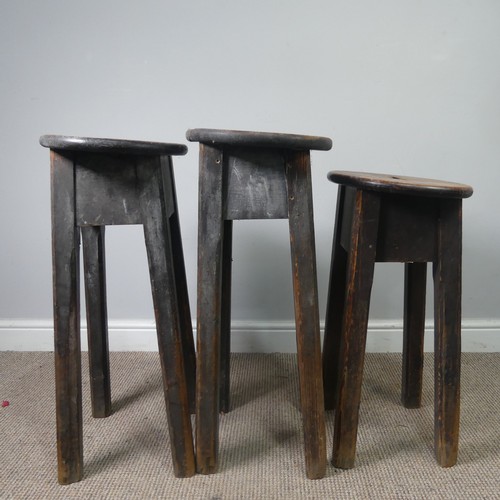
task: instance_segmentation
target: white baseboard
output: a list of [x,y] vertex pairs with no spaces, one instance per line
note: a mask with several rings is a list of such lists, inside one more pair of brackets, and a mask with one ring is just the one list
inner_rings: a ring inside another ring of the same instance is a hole
[[[296,352],[294,323],[289,321],[271,321],[267,322],[247,321],[233,321],[231,338],[232,352]],[[19,320],[0,320],[0,351],[53,351],[53,328],[51,320]],[[111,351],[157,351],[155,323],[151,320],[133,320],[131,321],[109,321],[109,343]],[[462,324],[462,351],[467,352],[500,352],[500,320],[464,320]],[[400,321],[371,321],[369,325],[367,345],[367,352],[402,352],[402,325]],[[426,326],[425,350],[430,353],[433,349],[433,325],[430,321]],[[86,351],[87,345],[85,331],[82,331],[82,349]],[[84,321],[81,329],[85,328]]]

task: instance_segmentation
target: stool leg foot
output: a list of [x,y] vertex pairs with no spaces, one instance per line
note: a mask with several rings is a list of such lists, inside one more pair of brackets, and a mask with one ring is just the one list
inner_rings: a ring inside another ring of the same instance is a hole
[[437,258],[434,265],[435,310],[435,453],[438,463],[444,467],[450,467],[456,463],[458,452],[460,401],[461,324],[461,261],[462,245],[461,200],[442,200],[439,222]]
[[108,337],[107,312],[106,296],[104,227],[90,227],[81,227],[84,268],[84,274],[88,335],[92,409],[93,417],[97,418],[108,417],[111,413],[111,397]]
[[75,199],[73,162],[51,150],[52,229],[54,309],[56,406],[58,473],[59,484],[68,484],[78,481],[83,477],[82,406],[81,379],[80,317],[79,294],[79,230],[75,226]]
[[291,154],[287,159],[287,174],[290,234],[294,296],[301,406],[304,431],[305,457],[307,478],[317,479],[324,477],[326,466],[326,442],[324,416],[324,398],[322,386],[321,349],[320,341],[316,261],[313,222],[313,215],[309,152]]
[[418,408],[421,404],[422,382],[424,351],[425,307],[427,263],[405,263],[404,323],[403,330],[403,357],[401,401],[406,408]]
[[219,394],[221,339],[222,261],[224,231],[222,204],[222,178],[223,172],[222,163],[223,159],[221,151],[200,143],[199,206],[198,242],[197,333],[197,344],[196,417],[196,456],[198,472],[205,474],[216,473],[218,464]]
[[337,393],[340,347],[342,323],[345,305],[345,292],[347,265],[347,253],[341,245],[340,236],[341,238],[345,193],[345,187],[339,186],[337,201],[336,219],[332,250],[331,267],[330,273],[323,347],[323,376],[325,409],[330,410],[335,409]]
[[346,304],[343,321],[339,372],[340,376],[335,417],[333,456],[332,463],[336,468],[350,468],[354,467],[360,401],[371,289],[373,280],[379,213],[380,201],[377,195],[364,191],[357,191],[356,196],[351,231],[346,294]]
[[221,371],[220,376],[220,411],[226,413],[230,411],[230,362],[231,344],[230,340],[231,326],[231,285],[232,263],[232,236],[233,220],[226,220],[224,223],[224,235],[222,265],[222,287],[221,310],[221,343],[220,366]]
[[189,477],[195,474],[195,463],[189,405],[182,346],[181,324],[177,300],[170,232],[164,198],[160,192],[162,181],[160,168],[155,169],[152,175],[150,165],[144,165],[145,169],[138,165],[138,177],[142,185],[140,199],[146,246],[148,258],[159,348],[161,362],[174,472],[177,477]]

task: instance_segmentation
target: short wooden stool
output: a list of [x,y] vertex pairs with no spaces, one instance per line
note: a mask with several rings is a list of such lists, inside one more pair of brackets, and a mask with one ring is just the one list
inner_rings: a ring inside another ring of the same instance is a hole
[[79,247],[82,232],[92,404],[93,417],[105,417],[111,414],[111,399],[107,323],[104,246],[105,225],[143,224],[149,266],[175,476],[186,477],[194,474],[195,466],[190,415],[189,386],[191,391],[191,405],[194,405],[195,356],[171,156],[185,154],[187,149],[185,145],[106,139],[101,139],[46,135],[40,138],[41,145],[50,148],[51,170],[54,313],[58,471],[60,484],[68,484],[82,479],[83,469],[79,278]]
[[471,186],[434,180],[388,175],[334,171],[329,173],[328,178],[339,186],[323,353],[323,367],[326,407],[336,409],[333,451],[333,466],[341,468],[350,468],[354,466],[358,420],[370,298],[375,262],[405,262],[405,290],[402,401],[407,408],[419,408],[421,399],[427,262],[433,262],[434,286],[435,350],[435,455],[440,465],[446,467],[454,465],[457,459],[459,428],[461,332],[462,199],[473,195]]
[[197,377],[196,453],[198,471],[205,474],[217,471],[218,439],[218,413],[229,411],[230,305],[231,273],[232,221],[239,219],[289,219],[302,416],[304,429],[306,470],[308,478],[319,478],[324,475],[326,463],[325,436],[318,304],[310,162],[310,150],[330,150],[332,141],[327,138],[282,134],[202,129],[194,129],[187,132],[187,140],[200,142],[198,272],[197,352],[198,356]]

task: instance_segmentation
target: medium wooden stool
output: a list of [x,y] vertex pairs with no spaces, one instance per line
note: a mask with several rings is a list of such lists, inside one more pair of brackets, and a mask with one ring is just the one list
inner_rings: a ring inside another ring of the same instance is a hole
[[197,353],[198,357],[196,392],[196,450],[198,471],[205,474],[217,471],[219,409],[226,413],[229,409],[230,308],[231,274],[232,221],[239,219],[289,219],[302,416],[304,429],[306,470],[308,478],[320,478],[324,475],[326,463],[325,436],[319,322],[310,163],[310,150],[330,150],[332,141],[327,138],[282,134],[202,129],[192,129],[186,135],[188,140],[200,142],[198,269]]
[[332,465],[341,468],[350,468],[354,466],[358,420],[370,298],[375,262],[405,262],[405,292],[402,403],[409,408],[419,407],[422,387],[423,348],[427,262],[433,262],[434,285],[435,349],[435,453],[439,465],[446,467],[454,465],[457,458],[459,429],[461,332],[462,199],[472,195],[472,188],[466,185],[426,179],[366,173],[330,172],[328,178],[339,185],[323,353],[323,368],[326,407],[336,409]]
[[40,138],[41,145],[50,148],[51,170],[55,356],[58,469],[59,483],[66,484],[81,480],[83,472],[79,275],[80,230],[82,232],[93,417],[105,417],[111,414],[111,401],[107,323],[104,246],[104,230],[106,225],[143,224],[149,265],[174,469],[176,477],[186,477],[194,474],[195,466],[190,415],[189,387],[194,407],[195,357],[171,156],[185,154],[187,149],[185,145],[106,139],[101,139],[46,135]]

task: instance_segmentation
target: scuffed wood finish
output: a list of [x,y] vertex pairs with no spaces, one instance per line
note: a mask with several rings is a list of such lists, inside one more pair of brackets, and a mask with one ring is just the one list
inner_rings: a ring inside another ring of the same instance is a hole
[[359,411],[370,300],[374,269],[377,233],[379,220],[380,200],[378,196],[364,191],[356,191],[351,231],[350,251],[348,255],[345,306],[342,322],[343,334],[340,345],[340,356],[338,388],[332,463],[337,468],[350,468],[354,466]]
[[85,154],[80,153],[77,157],[75,172],[76,177],[75,182],[78,187],[76,195],[76,222],[78,226],[95,226],[133,224],[141,224],[142,222],[137,193],[137,185],[135,157],[111,156],[97,153]]
[[230,407],[230,348],[232,231],[234,219],[289,218],[296,318],[300,384],[307,474],[309,478],[319,478],[324,475],[326,463],[325,437],[318,307],[313,222],[309,148],[330,149],[330,139],[248,132],[196,129],[187,132],[187,139],[200,141],[198,256],[197,349],[198,354],[196,436],[197,470],[205,474],[217,472],[219,411],[228,412]]
[[263,150],[238,148],[226,150],[226,158],[225,173],[227,180],[227,187],[225,191],[225,203],[224,218],[228,220],[247,219],[279,219],[288,217],[287,191],[285,175],[285,166],[282,152],[278,150],[268,149]]
[[224,229],[222,214],[223,210],[223,153],[215,148],[200,143],[199,180],[198,264],[197,341],[196,426],[196,459],[198,472],[208,474],[216,472],[218,459],[219,380],[220,372],[222,289],[222,260]]
[[57,451],[58,461],[58,479],[61,484],[68,484],[81,480],[83,473],[82,404],[81,381],[80,318],[79,283],[79,230],[74,226],[75,210],[75,194],[73,162],[71,157],[51,151],[51,197],[53,272],[54,340],[56,399]]
[[462,200],[444,200],[441,206],[437,236],[438,246],[437,253],[433,268],[434,281],[435,353],[435,435],[435,455],[439,464],[444,467],[452,466],[457,462],[459,436],[461,347],[461,272],[462,250]]
[[[435,340],[435,455],[440,465],[447,467],[456,464],[458,450],[460,390],[461,252],[462,245],[461,218],[462,199],[473,194],[470,186],[445,182],[362,173],[332,172],[328,178],[340,184],[332,259],[323,355],[326,402],[327,407],[335,406],[333,465],[347,469],[354,466],[358,417],[371,287],[375,262],[405,262],[405,295],[402,388],[401,400],[407,408],[419,408],[421,400],[425,317],[426,263],[433,262],[434,282]],[[345,255],[348,263],[346,272]]]
[[93,416],[104,417],[111,413],[111,399],[107,329],[104,240],[104,225],[143,223],[147,249],[161,360],[174,470],[178,477],[188,477],[195,473],[195,464],[189,407],[194,408],[195,355],[173,175],[170,156],[159,156],[166,152],[181,154],[187,149],[165,145],[101,139],[76,138],[43,136],[39,142],[52,148],[51,153],[52,220],[57,434],[59,483],[67,484],[80,480],[83,472],[79,283],[79,234],[83,234],[85,286],[87,299],[90,371]]
[[426,283],[427,267],[427,262],[405,264],[404,320],[403,329],[403,356],[402,379],[401,401],[406,408],[420,408],[421,400],[423,377],[424,347]]
[[310,154],[308,151],[285,154],[287,176],[289,220],[296,330],[301,406],[304,434],[306,473],[310,480],[324,477],[326,466],[326,443],[324,414],[319,316],[318,305],[316,260],[310,163]]
[[84,275],[87,321],[87,326],[90,372],[90,382],[92,406],[92,414],[94,418],[102,418],[111,415],[111,394],[110,371],[108,339],[105,264],[105,227],[93,226],[81,228],[83,248]]

